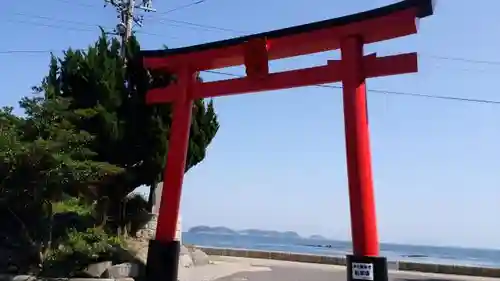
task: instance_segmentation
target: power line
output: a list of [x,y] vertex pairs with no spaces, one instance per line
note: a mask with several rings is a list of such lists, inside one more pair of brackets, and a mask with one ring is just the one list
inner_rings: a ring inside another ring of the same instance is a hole
[[4,51],[0,51],[0,54],[36,54],[41,53],[45,54],[56,51],[54,50],[6,50]]
[[[369,89],[368,92],[379,93],[393,95],[409,96],[425,98],[467,102],[493,104],[500,104],[500,101],[480,99],[464,98],[449,96],[423,94],[410,92],[391,91],[385,90]],[[477,64],[494,65],[500,65],[500,61],[476,60],[467,58],[430,55],[424,55],[420,54],[418,55],[439,60],[443,60],[456,61]],[[197,28],[201,28],[211,30],[216,30],[237,33],[247,33],[238,30],[207,25],[178,20],[166,19],[160,19],[160,23],[164,23],[167,21]],[[25,13],[14,12],[15,15],[26,16],[40,19],[67,23],[84,26],[96,27],[100,25],[63,19],[59,19],[40,15],[29,15]],[[47,24],[38,22],[23,21],[15,20],[9,20],[7,21],[45,27],[79,31],[95,31],[91,29],[86,29]],[[54,52],[54,50],[6,50],[0,52],[0,54],[26,54],[47,53]],[[194,2],[179,6],[161,13],[163,15],[207,2],[209,0],[199,0]],[[134,5],[134,1],[128,0],[127,7],[121,7],[120,11],[124,12],[127,16],[134,17],[133,13],[130,13],[130,4]],[[204,71],[210,73],[234,77],[243,77],[235,74],[211,70],[213,71]],[[342,89],[342,86],[330,85],[320,84],[315,87]],[[107,0],[116,7],[126,2],[121,1],[117,2],[112,0]],[[145,2],[147,7],[139,6],[143,9],[150,9],[151,1],[145,0]],[[88,7],[96,7],[95,5],[91,5],[77,2],[79,6]],[[163,36],[163,35],[145,32],[138,32],[146,35]],[[59,0],[57,1],[75,4],[75,2],[66,0]],[[131,18],[137,23],[142,22],[142,17],[139,21],[134,18]],[[122,22],[128,17],[122,17]]]
[[63,0],[56,0],[59,2],[68,3],[66,4],[76,5],[81,7],[85,7],[92,8],[96,7],[96,5],[92,4],[85,3],[77,1]]
[[[196,23],[188,21],[168,19],[161,19],[160,17],[158,23],[168,24],[170,22],[185,25],[184,27],[187,27],[209,31],[214,31],[212,30],[242,34],[247,34],[248,32],[234,29]],[[419,53],[418,55],[423,58],[428,58],[440,60],[454,61],[475,64],[481,64],[485,65],[498,66],[500,65],[500,61],[483,60],[471,59],[472,58],[454,57]],[[14,14],[18,15],[31,17],[72,24],[89,26],[93,27],[100,25],[94,24],[50,17],[45,16],[14,12]],[[47,27],[61,29],[65,29],[79,31],[92,31],[92,30],[69,27],[63,27],[58,25],[44,24],[44,23],[9,20],[8,21]],[[186,6],[190,6],[204,3],[209,0],[200,0],[195,2],[180,6],[178,8]],[[166,35],[142,31],[138,31],[137,33],[146,35],[157,36],[164,36]],[[57,0],[57,1],[74,4],[75,2],[71,2],[67,0]],[[97,7],[94,5],[84,4],[83,7]],[[176,37],[167,36],[172,39],[179,39]],[[78,5],[83,4],[77,1]],[[35,51],[33,53],[39,53],[41,52]],[[168,13],[167,11],[162,14]],[[0,52],[5,54],[6,52]],[[10,53],[16,53],[15,51]]]
[[[450,57],[433,55],[419,54],[417,55],[423,58],[427,58],[439,60],[444,60],[462,62],[472,64],[481,64],[495,66],[500,66],[500,61],[493,61],[470,59],[471,58]],[[8,22],[33,25],[39,27],[43,27],[67,30],[87,32],[95,32],[95,29],[88,29],[49,24],[37,22],[30,21],[14,20],[8,20]],[[52,52],[58,50],[0,50],[0,54],[24,54],[31,53],[35,54],[40,53],[47,53]],[[177,37],[143,31],[136,31],[136,33],[145,35],[167,37],[171,39],[180,39]],[[76,24],[83,24],[83,23],[74,21],[57,19],[46,17],[40,16],[40,18],[47,18],[53,21],[60,22],[66,22]],[[86,26],[93,27],[97,27],[97,24],[90,24],[86,23]]]
[[[500,101],[483,99],[465,98],[449,96],[437,95],[424,94],[420,93],[397,91],[388,90],[372,89],[367,89],[368,92],[379,93],[381,94],[392,95],[408,96],[424,98],[446,100],[452,101],[467,102],[487,104],[500,104]],[[13,54],[17,53],[21,54],[32,53],[50,53],[56,50],[7,50],[5,51],[0,51],[0,54]],[[220,71],[208,70],[203,72],[209,73],[226,76],[233,77],[241,78],[245,76]],[[342,86],[321,84],[312,86],[324,88],[342,89]]]
[[[495,66],[500,65],[500,61],[481,60],[459,57],[453,57],[419,53],[419,57],[441,60],[454,61],[475,64],[479,64]],[[171,22],[186,25],[185,27],[190,27],[198,29],[203,29],[209,31],[215,30],[236,33],[248,33],[239,30],[195,23],[187,21],[167,19],[160,19],[159,23]],[[72,24],[93,27],[99,26],[98,24],[94,24],[70,20],[55,18],[46,16],[29,14],[18,12],[14,12],[14,14],[22,16]],[[95,31],[92,29],[86,29],[75,27],[69,27],[36,22],[32,22],[15,20],[8,20],[8,21],[17,23],[28,24],[45,27],[78,31],[86,31],[84,32]],[[200,0],[172,9],[172,10],[195,5],[207,2],[209,0]],[[91,5],[78,2],[74,2],[67,0],[57,0],[57,1],[74,4],[78,3],[77,5],[83,4],[84,7],[96,7],[95,5]],[[165,37],[165,35],[142,31],[136,32],[140,34]],[[12,54],[21,53],[21,52],[6,50],[8,51],[0,51],[0,54]],[[22,53],[43,53],[43,51],[34,50],[32,51],[23,51]],[[178,39],[177,37],[167,36],[172,39]],[[162,14],[168,13],[167,11]]]
[[185,21],[180,20],[168,19],[161,19],[157,22],[159,23],[168,24],[168,22],[182,24],[187,26],[184,27],[193,27],[193,28],[205,30],[210,31],[218,31],[229,32],[237,34],[246,34],[249,32],[244,32],[242,31],[229,28],[220,27],[211,25],[201,24]]
[[[166,15],[164,14],[169,14],[173,12],[181,10],[197,5],[201,4],[208,1],[209,0],[199,0],[190,3],[177,6],[170,9],[164,12],[160,12],[157,14]],[[92,4],[84,3],[80,1],[61,0],[57,0],[57,1],[62,2],[73,5],[75,5],[83,7],[92,8],[99,7],[98,5]]]
[[96,30],[82,28],[76,27],[72,27],[57,25],[53,24],[43,23],[35,21],[32,21],[18,20],[9,19],[5,21],[18,24],[23,24],[32,25],[38,27],[43,27],[57,29],[68,30],[86,32],[93,32]]
[[[234,33],[241,34],[247,34],[251,32],[209,25],[190,22],[159,17],[159,23],[165,23],[170,22],[187,25],[193,28],[200,28],[209,31],[214,30]],[[425,54],[419,53],[419,56],[441,60],[455,61],[462,62],[477,64],[492,65],[500,65],[500,61],[480,60],[467,58],[444,56],[429,54]],[[187,4],[178,6],[164,12],[157,13],[155,16],[151,15],[147,18],[154,19],[159,15],[163,15],[186,8],[196,5],[208,2],[208,0],[199,0]],[[89,8],[99,7],[99,6],[86,3],[71,1],[73,0],[55,0],[57,1]]]
[[[208,0],[201,0],[179,6],[173,8],[164,12],[158,12],[153,15],[144,15],[144,18],[150,20],[157,20],[158,23],[162,23],[167,24],[170,22],[187,25],[185,26],[197,29],[206,30],[210,31],[211,30],[228,32],[240,34],[247,34],[248,32],[241,31],[228,28],[213,26],[209,25],[190,22],[180,20],[176,20],[163,17],[164,15],[187,8],[193,6],[208,2]],[[57,0],[57,1],[73,5],[75,5],[87,8],[101,8],[100,6],[86,3],[70,1],[71,0]]]
[[[369,89],[366,91],[370,92],[391,95],[410,96],[423,98],[436,99],[455,101],[468,102],[488,104],[500,104],[500,101],[492,100],[481,99],[465,98],[449,96],[436,95],[424,94],[420,93],[408,92],[385,90],[373,89]],[[0,55],[3,54],[14,54],[45,53],[45,54],[57,51],[58,50],[7,50],[5,51],[0,51]],[[244,76],[231,73],[224,72],[220,71],[209,70],[203,72],[214,74],[240,78]],[[342,89],[342,86],[319,84],[312,86],[324,88]]]
[[[446,60],[462,62],[473,64],[484,64],[494,66],[500,66],[500,62],[494,61],[475,60],[471,59],[454,57],[448,57],[428,55],[417,54],[421,57],[439,60]],[[0,50],[0,55],[5,55],[28,54],[45,54],[47,53],[63,51],[63,49],[50,49],[48,50]],[[17,23],[30,24],[43,27],[57,28],[58,29],[79,31],[94,32],[96,31],[93,29],[84,29],[72,27],[68,27],[56,25],[44,24],[36,22],[14,21]],[[142,31],[137,31],[137,33],[147,35],[156,36],[160,36],[165,37],[164,35]],[[478,71],[483,72],[483,71],[475,69],[458,69],[463,70]],[[166,36],[172,39],[178,39],[178,37]]]
[[[500,61],[495,61],[479,60],[467,58],[451,57],[433,55],[419,54],[418,55],[423,58],[427,58],[439,60],[444,60],[462,62],[472,64],[480,64],[494,66],[500,66]],[[43,27],[66,30],[86,32],[94,32],[97,30],[93,29],[76,27],[64,26],[52,24],[42,23],[35,21],[30,21],[16,20],[8,19],[7,22],[11,22],[21,24],[25,24],[32,25],[38,27]],[[50,49],[52,50],[0,50],[0,54],[13,54],[39,54],[48,53],[61,50]],[[41,19],[45,19],[57,22],[62,22],[80,25],[84,25],[90,27],[96,27],[100,25],[75,21],[60,19],[52,18],[44,16],[37,16],[33,15],[33,16]],[[148,32],[141,30],[140,31],[136,31],[136,33],[145,35],[154,36],[173,39],[179,39],[179,37]],[[21,14],[24,16],[32,16],[27,14]],[[225,31],[229,31],[226,29],[219,29]],[[190,23],[188,22],[182,22],[185,23]]]
[[199,0],[194,2],[182,5],[176,7],[168,10],[164,12],[158,13],[161,14],[168,14],[177,11],[181,10],[197,5],[201,4],[207,1],[208,0]]
[[[194,23],[186,21],[169,19],[161,19],[156,23],[164,24],[168,24],[173,23],[182,25],[177,27],[190,28],[198,30],[213,31],[218,31],[229,32],[238,34],[242,34],[243,32],[237,30],[208,25]],[[30,19],[38,19],[45,20],[53,22],[57,22],[91,27],[96,27],[100,26],[105,28],[111,30],[115,29],[115,27],[105,26],[95,23],[84,22],[64,19],[46,16],[41,15],[31,14],[20,12],[14,12],[13,14],[17,16],[26,17]],[[141,30],[136,32],[144,34],[159,36],[163,36],[164,35],[152,33]],[[22,20],[10,19],[5,20],[8,22],[25,23],[30,23]],[[33,24],[38,25],[49,27],[53,27],[56,25],[47,24],[38,24],[38,22],[32,22]],[[59,25],[57,25],[57,29],[64,29],[66,28]],[[81,30],[84,31],[92,31],[90,30]]]
[[[390,95],[394,95],[407,96],[424,98],[446,100],[452,101],[467,102],[487,104],[500,104],[500,101],[492,100],[481,99],[465,98],[449,96],[424,94],[411,92],[394,91],[375,89],[367,89],[368,92],[378,93],[383,94]],[[242,78],[243,76],[231,73],[226,72],[209,70],[203,72],[209,73],[227,76],[234,77]],[[343,89],[342,86],[322,84],[312,85],[318,87],[324,88]]]
[[[200,28],[209,31],[214,30],[234,33],[241,34],[247,34],[252,32],[250,32],[222,27],[196,23],[185,21],[159,17],[159,23],[167,24],[167,22],[171,22],[175,23],[182,24],[195,28]],[[426,54],[419,53],[419,56],[441,60],[455,61],[462,62],[478,64],[493,65],[500,65],[500,61],[481,60],[466,58],[445,56]],[[198,0],[190,3],[173,8],[164,12],[158,13],[155,15],[151,15],[147,18],[154,19],[159,15],[163,15],[189,7],[207,2],[209,0]],[[86,7],[97,7],[94,5],[85,4],[80,2],[75,2],[79,5]],[[76,3],[72,1],[66,0],[56,0],[58,1],[72,4]]]
[[78,25],[89,26],[96,27],[100,25],[96,24],[90,24],[92,23],[78,21],[63,19],[52,17],[34,14],[29,14],[21,12],[13,12],[14,15],[19,16],[25,17],[29,17],[30,19],[35,18],[39,19],[52,21],[66,23]]
[[[209,0],[199,0],[190,3],[177,6],[170,9],[164,12],[159,12],[156,14],[160,15],[164,15],[172,13],[181,10],[197,5],[207,2]],[[73,5],[76,5],[81,7],[92,8],[101,8],[98,5],[85,3],[78,1],[77,2],[69,0],[55,0],[57,1]]]
[[[5,20],[8,22],[31,25],[39,27],[45,27],[49,28],[67,30],[87,32],[94,32],[97,30],[95,29],[66,26],[40,22],[38,21],[31,21],[12,19]],[[84,22],[57,18],[44,16],[17,12],[14,14],[21,16],[40,19],[44,20],[48,20],[54,22],[66,23],[83,26],[90,27],[102,27],[109,30],[113,30],[113,27],[105,26]],[[170,36],[139,30],[134,33],[147,35],[173,39],[178,39],[178,37]],[[38,53],[40,51],[33,51]]]
[[500,61],[483,60],[467,59],[469,58],[451,57],[434,55],[424,55],[427,57],[436,59],[441,60],[446,60],[462,62],[479,64],[494,65],[500,65]]

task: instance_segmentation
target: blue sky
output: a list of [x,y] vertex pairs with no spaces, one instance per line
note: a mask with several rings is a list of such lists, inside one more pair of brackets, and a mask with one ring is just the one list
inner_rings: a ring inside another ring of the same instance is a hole
[[[306,235],[315,233],[342,240],[350,239],[350,231],[341,92],[336,89],[309,87],[290,90],[215,99],[222,127],[209,149],[206,161],[188,172],[185,181],[182,205],[184,227],[201,224],[224,225],[238,229],[252,227],[281,230],[294,230]],[[369,107],[375,187],[380,238],[384,242],[500,248],[500,203],[500,149],[498,145],[500,137],[500,105],[472,103],[375,93],[369,93]],[[495,87],[500,75],[500,64],[484,64],[438,58],[454,57],[488,61],[500,61],[500,30],[496,18],[500,3],[495,0],[443,0],[438,3],[436,15],[421,21],[419,35],[367,47],[367,51],[376,51],[380,54],[414,51],[420,52],[420,72],[416,74],[373,79],[368,82],[369,89],[500,100],[500,92]],[[0,45],[0,80],[5,91],[0,100],[0,105],[15,105],[20,98],[30,93],[30,87],[38,83],[46,72],[49,58],[47,53],[5,53],[10,50],[60,50],[69,46],[80,48],[92,43],[98,35],[97,24],[112,28],[116,22],[114,11],[110,8],[104,8],[101,0],[6,1],[0,11],[1,31],[4,39]],[[251,33],[275,29],[349,14],[389,4],[395,1],[383,0],[332,1],[328,0],[261,0],[245,1],[213,0],[168,14],[160,13],[191,2],[187,0],[157,1],[153,3],[159,12],[147,17],[140,39],[144,48],[159,48],[163,43],[171,47],[184,46],[232,37],[241,33],[199,27],[173,21],[185,21]],[[273,71],[325,63],[327,59],[338,58],[338,53],[331,52],[272,63]],[[242,69],[229,69],[233,73],[242,73]],[[204,76],[209,79],[223,77]]]

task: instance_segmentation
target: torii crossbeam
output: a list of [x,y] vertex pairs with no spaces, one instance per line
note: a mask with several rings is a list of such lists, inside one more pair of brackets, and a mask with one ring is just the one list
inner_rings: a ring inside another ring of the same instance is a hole
[[[381,57],[375,54],[363,55],[363,45],[410,35],[417,33],[417,20],[433,14],[433,0],[407,0],[401,2],[365,12],[328,20],[242,37],[176,49],[141,51],[145,68],[165,71],[177,75],[176,83],[163,88],[150,89],[146,97],[149,104],[172,103],[173,113],[167,158],[164,174],[164,185],[155,240],[150,240],[147,269],[147,281],[177,281],[180,242],[175,240],[175,236],[190,130],[193,100],[197,99],[290,88],[342,81],[347,163],[353,248],[353,254],[347,256],[347,280],[369,280],[388,281],[386,258],[379,256],[379,250],[372,176],[365,80],[369,78],[417,72],[417,53],[410,53]],[[268,61],[332,50],[341,50],[341,59],[328,61],[325,65],[296,70],[273,73],[269,72]],[[202,82],[196,79],[196,74],[201,71],[234,66],[246,66],[246,77],[210,82]]]

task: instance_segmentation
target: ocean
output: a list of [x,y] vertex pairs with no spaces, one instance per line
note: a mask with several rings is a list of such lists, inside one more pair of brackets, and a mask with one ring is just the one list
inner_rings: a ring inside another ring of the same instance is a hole
[[[241,235],[196,234],[187,232],[184,232],[182,236],[183,243],[209,247],[216,247],[255,250],[278,251],[322,255],[343,256],[352,252],[352,247],[350,242],[327,240],[316,240],[304,238],[300,239],[287,239],[268,237],[256,237]],[[494,267],[500,268],[500,250],[474,249],[451,247],[421,246],[413,245],[389,244],[381,243],[381,255],[386,257],[391,261],[412,261],[426,263],[431,263]],[[312,245],[331,245],[331,247],[315,247]]]

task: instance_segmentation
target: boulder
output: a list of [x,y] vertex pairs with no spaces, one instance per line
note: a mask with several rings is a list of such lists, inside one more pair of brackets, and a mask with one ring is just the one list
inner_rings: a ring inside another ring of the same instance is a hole
[[187,246],[181,245],[180,250],[180,255],[186,255],[190,254],[190,250],[186,247]]
[[120,264],[114,265],[108,268],[104,274],[103,273],[102,277],[109,278],[119,278],[134,277],[138,277],[139,275],[140,269],[138,264],[132,263],[122,263]]
[[191,254],[181,254],[179,257],[179,268],[189,268],[193,266],[194,264],[192,259],[190,255]]
[[35,281],[38,279],[34,276],[28,275],[0,275],[0,281]]
[[210,264],[210,260],[208,255],[202,251],[198,249],[194,248],[190,255],[194,266],[201,266]]
[[[187,268],[195,266],[201,266],[211,264],[211,262],[208,255],[202,251],[193,247],[186,247],[185,245],[181,245],[180,249],[179,258],[179,268]],[[142,265],[146,265],[146,260],[148,248],[148,239],[134,239],[128,241],[128,249],[132,257],[136,260],[127,260],[134,263],[139,261]]]
[[87,268],[83,270],[83,273],[89,277],[98,278],[104,275],[107,270],[112,266],[112,262],[110,261],[103,261],[105,262],[100,262],[91,264],[87,266]]

